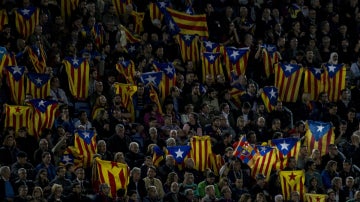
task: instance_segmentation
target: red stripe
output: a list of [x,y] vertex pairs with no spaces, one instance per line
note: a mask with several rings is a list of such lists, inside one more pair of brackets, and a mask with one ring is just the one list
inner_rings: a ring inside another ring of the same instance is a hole
[[116,195],[116,190],[117,192],[116,188],[117,190],[115,178],[113,174],[109,171],[106,173],[108,173],[109,183],[111,191],[111,194],[114,198]]
[[192,21],[196,21],[197,22],[201,21],[206,23],[206,16],[204,15],[198,16],[200,15],[191,15],[185,14],[170,10],[171,9],[167,9],[169,13],[170,13],[173,18],[178,18],[182,20]]

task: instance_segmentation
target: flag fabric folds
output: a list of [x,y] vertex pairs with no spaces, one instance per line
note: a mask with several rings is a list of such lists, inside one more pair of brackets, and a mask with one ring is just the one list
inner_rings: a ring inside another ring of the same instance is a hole
[[83,157],[84,156],[80,155],[79,151],[76,147],[72,146],[68,146],[64,152],[60,159],[60,165],[61,165],[65,166],[66,164],[71,163],[73,164],[75,168],[83,167]]
[[225,162],[222,156],[219,154],[212,153],[210,156],[210,160],[211,166],[212,171],[216,174],[214,175],[219,175],[220,170],[221,168],[225,163]]
[[77,58],[65,57],[63,61],[68,78],[69,86],[70,91],[74,98],[80,100],[85,100],[88,96],[89,79],[89,75],[90,67],[88,62],[82,58]]
[[157,105],[159,113],[163,114],[161,113],[163,113],[162,110],[162,106],[157,92],[153,86],[152,84],[148,85],[150,86],[149,89],[149,96],[151,101]]
[[211,145],[211,141],[209,136],[195,136],[191,138],[190,143],[191,149],[190,153],[190,157],[194,160],[195,164],[194,168],[199,171],[205,171],[206,169],[211,167],[211,162],[209,161],[209,157],[212,153]]
[[[198,35],[201,37],[208,37],[208,28],[207,24],[206,15],[205,14],[197,15],[191,15],[181,12],[175,10],[170,8],[166,8],[166,12],[167,11],[164,15],[170,15],[171,18],[176,25],[180,30],[180,34]],[[170,28],[171,30],[171,25]]]
[[97,179],[100,184],[105,183],[106,183],[111,186],[110,187],[110,194],[112,198],[116,198],[116,191],[120,189],[126,189],[129,182],[129,168],[126,164],[110,161],[101,160],[100,158],[96,158],[95,161],[96,163]]
[[40,98],[44,99],[50,96],[50,75],[48,74],[28,73],[27,76],[27,83],[26,92],[27,94],[31,94],[33,98]]
[[250,167],[253,166],[254,162],[254,158],[255,158],[257,153],[255,149],[253,147],[247,140],[245,135],[241,137],[235,149],[234,148],[233,156],[237,157],[242,160],[242,162],[249,165]]
[[301,81],[302,79],[303,69],[300,65],[294,64],[288,64],[278,63],[278,65],[275,65],[275,87],[278,89],[279,95],[278,95],[281,100],[287,102],[296,102],[298,97],[300,86]]
[[262,48],[263,53],[264,69],[265,74],[268,79],[273,72],[274,74],[274,64],[278,63],[279,61],[279,53],[276,46],[272,44],[263,44],[263,50]]
[[272,86],[266,86],[263,88],[263,92],[261,93],[261,97],[263,101],[268,112],[271,112],[275,107],[277,103],[278,99],[278,89],[276,87]]
[[25,90],[26,92],[25,85],[25,79],[24,74],[25,70],[25,66],[6,66],[6,69],[7,83],[10,89],[11,96],[11,100],[16,104],[18,105],[22,105],[25,99]]
[[31,125],[32,115],[33,112],[30,106],[26,106],[12,105],[5,104],[5,116],[4,127],[13,127],[15,131],[18,131],[20,128],[25,127],[29,129],[30,125]]
[[19,8],[15,10],[14,11],[15,19],[15,23],[16,29],[19,34],[26,39],[34,32],[35,28],[35,26],[39,24],[39,15],[40,11],[37,7],[33,6],[29,6],[25,8]]
[[135,81],[134,77],[135,73],[135,65],[133,61],[131,60],[123,60],[115,65],[116,70],[122,75],[124,76],[127,82],[127,83],[132,84],[136,84]]
[[339,99],[341,94],[341,90],[345,89],[346,68],[344,64],[339,64],[335,65],[325,64],[325,79],[326,77],[324,84],[324,91],[328,93],[330,103],[331,102],[335,102]]
[[324,202],[328,201],[326,200],[328,196],[329,195],[323,194],[317,194],[305,193],[305,201],[308,202]]
[[157,2],[155,3],[150,3],[149,6],[149,11],[151,22],[156,19],[162,21],[164,16],[163,11],[166,9],[167,5],[168,7],[167,2]]
[[191,147],[187,145],[182,145],[180,146],[175,146],[167,147],[169,154],[173,156],[175,160],[178,164],[182,164],[185,158],[188,154],[190,151]]
[[217,43],[203,39],[201,45],[201,52],[218,52],[223,53],[224,51],[224,46],[223,46],[218,43]]
[[141,39],[136,36],[133,35],[125,26],[121,25],[119,25],[119,29],[125,32],[126,42],[129,43],[137,43],[141,42]]
[[146,85],[151,84],[155,87],[157,87],[161,84],[163,76],[163,73],[161,72],[145,72],[147,73],[142,73],[140,77],[141,81]]
[[256,151],[257,149],[259,155],[255,158],[254,164],[250,167],[251,169],[251,175],[254,179],[257,175],[258,174],[263,174],[265,177],[266,175],[266,180],[267,182],[270,178],[270,175],[273,167],[276,160],[277,159],[272,156],[276,155],[276,152],[274,148],[269,146],[261,146],[257,145],[256,147]]
[[32,46],[29,50],[28,52],[30,60],[34,68],[37,73],[45,73],[47,65],[46,64],[46,55],[42,45],[38,46]]
[[153,61],[153,65],[157,71],[161,71],[164,73],[162,78],[163,78],[161,82],[160,89],[161,96],[161,100],[165,100],[165,97],[171,94],[171,90],[170,92],[171,87],[176,86],[176,75],[175,68],[171,62],[164,63],[160,63],[155,61]]
[[176,36],[176,40],[178,41],[180,49],[181,55],[183,61],[191,61],[195,63],[195,65],[198,61],[199,63],[200,57],[198,42],[198,37],[194,36],[196,35],[191,35],[187,34],[185,35],[179,34]]
[[4,25],[8,24],[8,20],[9,20],[7,12],[5,9],[0,9],[0,30],[3,30],[4,26]]
[[333,128],[331,123],[329,122],[324,122],[308,120],[307,123],[307,128],[305,136],[305,142],[308,148],[309,154],[310,154],[313,149],[317,149],[320,151],[320,155],[322,156],[328,153],[329,147],[328,149],[329,144],[334,144],[335,138],[334,128]]
[[276,165],[276,169],[283,169],[287,166],[288,158],[291,157],[295,157],[296,161],[297,159],[301,144],[301,141],[299,141],[299,138],[282,138],[278,139],[272,139],[272,143],[273,143],[277,152],[276,159],[277,157]]
[[311,67],[307,67],[309,68],[305,68],[304,73],[304,93],[309,93],[310,95],[310,99],[313,100],[317,100],[319,94],[324,90],[323,87],[325,76],[323,69],[319,68]]
[[239,48],[229,47],[225,47],[224,54],[224,59],[225,67],[229,79],[231,78],[231,74],[232,70],[236,75],[244,75],[247,67],[248,59],[250,51],[250,49],[248,48]]
[[78,150],[80,155],[83,156],[83,166],[86,168],[91,166],[92,164],[93,157],[97,152],[96,143],[97,145],[96,139],[96,135],[95,131],[91,130],[78,130],[75,132],[74,139],[74,145]]
[[112,0],[112,4],[114,5],[117,12],[118,17],[119,16],[126,13],[126,7],[130,5],[131,7],[132,1],[133,0]]
[[298,191],[300,195],[300,200],[303,201],[305,190],[305,184],[304,186],[305,180],[305,172],[302,170],[298,170],[294,171],[280,171],[279,174],[280,181],[283,195],[285,200],[290,200],[291,194],[291,192],[296,191]]
[[145,14],[146,13],[133,11],[132,10],[131,15],[133,18],[135,23],[134,24],[134,32],[137,34],[141,34],[144,30],[143,26],[143,22]]
[[39,138],[42,132],[45,128],[52,128],[56,117],[55,114],[58,108],[58,104],[57,101],[51,100],[35,99],[31,99],[33,100],[29,100],[29,102],[33,107],[33,118],[31,121],[32,125],[31,130],[33,135],[37,138]]
[[158,167],[160,164],[160,162],[164,160],[164,156],[165,154],[161,148],[156,145],[153,148],[153,155],[152,159],[154,166]]
[[203,82],[205,82],[206,75],[211,74],[215,79],[218,74],[223,75],[223,69],[221,64],[220,55],[221,55],[220,53],[204,52],[202,58],[202,68]]
[[70,20],[71,15],[73,12],[78,6],[80,0],[60,0],[60,10],[62,18],[63,18],[67,23],[69,19]]
[[135,113],[134,106],[132,100],[132,96],[136,93],[137,89],[137,86],[132,84],[115,83],[113,85],[115,92],[115,94],[121,95],[122,105],[122,106],[126,108],[131,115],[131,119],[134,120],[135,120]]

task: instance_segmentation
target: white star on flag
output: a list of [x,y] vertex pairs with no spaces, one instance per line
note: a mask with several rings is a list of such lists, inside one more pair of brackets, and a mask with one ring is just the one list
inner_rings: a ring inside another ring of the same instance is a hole
[[178,151],[174,152],[176,153],[176,158],[182,158],[182,156],[184,152],[182,150],[181,151],[179,147]]
[[336,66],[332,65],[327,67],[329,68],[329,72],[335,72]]
[[68,156],[70,155],[65,155],[63,156],[63,160],[66,164],[67,163],[71,162],[72,159]]
[[78,65],[79,64],[79,60],[76,58],[75,57],[72,61],[74,62],[72,63]]
[[42,81],[39,76],[36,80],[37,84],[41,84],[42,82]]
[[14,74],[18,73],[21,74],[21,68],[18,66],[14,66],[15,67],[12,67],[13,71],[13,75]]
[[275,89],[271,89],[270,94],[270,99],[277,97],[276,96],[276,92],[273,90]]
[[165,8],[166,7],[166,3],[164,2],[159,2],[160,8]]
[[20,11],[24,14],[22,15],[29,15],[30,11],[29,9],[23,9]]
[[171,30],[175,30],[175,25],[170,19],[169,24],[170,31]]
[[324,128],[324,126],[320,125],[321,126],[317,126],[317,132],[322,132],[322,131]]
[[129,52],[134,52],[135,50],[135,46],[131,45],[133,46],[130,46],[129,50],[128,48]]
[[185,40],[190,40],[191,38],[191,36],[187,34],[185,35],[184,36]]
[[150,75],[145,79],[145,80],[149,82],[150,83],[151,82],[155,84],[156,82],[155,81],[156,77],[154,77]]
[[6,52],[4,50],[0,50],[0,54],[4,54]]
[[261,147],[261,152],[265,152],[267,149],[265,147]]
[[288,146],[291,144],[289,144],[284,141],[284,142],[280,144],[281,148],[281,150],[288,150]]
[[321,74],[321,69],[319,68],[314,68],[315,70],[315,74]]
[[209,59],[211,61],[215,60],[215,56],[212,54],[210,54]]
[[173,72],[173,70],[169,64],[165,69],[167,73],[168,74],[172,74]]
[[286,70],[284,71],[288,71],[291,72],[293,68],[293,66],[289,65],[285,65]]
[[233,51],[231,55],[229,56],[235,58],[239,55],[239,52],[237,51]]
[[46,101],[42,100],[38,103],[39,108],[41,106],[45,106]]
[[204,44],[205,42],[205,47],[207,47],[212,48],[214,43],[210,41],[205,41]]
[[83,133],[85,139],[90,137],[90,133],[86,132]]

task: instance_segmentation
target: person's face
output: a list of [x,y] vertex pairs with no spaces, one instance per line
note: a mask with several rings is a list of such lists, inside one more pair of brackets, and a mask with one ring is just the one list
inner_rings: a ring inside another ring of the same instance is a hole
[[63,178],[64,176],[65,178],[66,169],[65,168],[61,168],[58,172],[58,176]]
[[137,171],[133,173],[133,179],[137,181],[138,180],[140,179],[140,172],[137,172]]
[[47,164],[50,164],[51,160],[51,155],[49,154],[50,155],[45,155],[43,159],[43,162]]
[[81,181],[82,180],[85,178],[85,171],[82,169],[78,169],[76,172],[77,179],[78,177]]
[[347,178],[346,181],[346,186],[351,187],[353,187],[354,183],[354,179],[352,178]]
[[98,144],[97,146],[98,152],[100,152],[101,153],[106,151],[106,145],[104,144]]
[[156,176],[156,172],[152,169],[150,169],[149,167],[148,172],[147,174],[149,178],[154,178]]
[[23,170],[18,172],[19,178],[20,179],[26,179],[27,175],[27,174],[26,170]]

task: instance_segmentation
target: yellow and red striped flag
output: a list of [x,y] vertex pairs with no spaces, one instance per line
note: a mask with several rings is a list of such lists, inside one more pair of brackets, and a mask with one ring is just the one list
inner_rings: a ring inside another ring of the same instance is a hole
[[78,130],[75,132],[74,139],[74,145],[78,150],[80,155],[83,156],[83,161],[82,163],[85,168],[90,167],[91,167],[93,159],[93,155],[97,153],[97,149],[96,144],[97,146],[96,138],[97,134],[92,130]]
[[195,64],[200,61],[200,56],[198,42],[198,37],[197,37],[194,35],[184,35],[180,34],[176,36],[176,40],[178,41],[182,58],[183,61],[191,61]]
[[120,74],[124,76],[128,84],[136,84],[134,77],[135,73],[135,65],[133,61],[131,60],[123,60],[123,61],[116,64],[115,67],[116,69]]
[[150,100],[156,104],[158,108],[159,113],[161,114],[163,113],[162,110],[162,106],[160,101],[159,98],[157,91],[155,90],[152,83],[148,86],[150,86],[149,90],[149,94]]
[[278,95],[281,100],[285,102],[296,102],[298,97],[301,81],[302,79],[303,69],[300,65],[294,64],[286,64],[278,63],[278,65],[275,65],[275,86],[278,90]]
[[66,22],[69,22],[71,16],[74,10],[78,7],[79,3],[80,0],[60,0],[60,10],[62,19]]
[[304,182],[305,184],[305,172],[302,170],[298,170],[294,171],[280,171],[279,174],[280,181],[283,195],[285,200],[290,200],[291,194],[291,192],[296,191],[298,191],[300,195],[300,200],[303,201],[306,187],[305,188]]
[[137,86],[132,84],[115,83],[113,85],[115,92],[115,94],[117,94],[121,95],[121,98],[123,107],[125,107],[131,115],[132,116],[132,120],[135,120],[135,113],[134,106],[132,100],[132,96],[136,93],[137,89]]
[[231,72],[233,72],[237,75],[244,75],[247,67],[248,60],[250,49],[248,48],[241,48],[225,47],[224,56],[224,61],[227,74],[227,75],[230,80],[231,76]]
[[261,94],[262,101],[263,101],[266,108],[268,112],[271,112],[275,107],[277,103],[278,99],[278,89],[276,87],[272,86],[266,86],[263,88],[263,92]]
[[125,33],[127,43],[131,43],[132,44],[141,42],[141,39],[131,33],[125,26],[121,25],[119,25],[119,29],[123,30]]
[[81,167],[83,167],[83,156],[79,154],[79,149],[73,146],[68,146],[64,152],[60,159],[60,165],[64,166],[69,163],[71,163],[74,165],[75,169]]
[[274,144],[276,151],[277,155],[276,156],[276,169],[283,169],[287,166],[288,160],[288,158],[293,157],[295,157],[296,161],[298,159],[298,155],[301,145],[301,140],[300,142],[299,138],[282,138],[280,139],[272,139],[272,143]]
[[311,154],[311,153],[313,149],[317,149],[320,151],[320,155],[322,156],[328,153],[329,148],[327,147],[331,144],[334,144],[335,138],[334,128],[330,122],[324,122],[308,120],[306,125],[305,144],[307,145],[309,154]]
[[112,0],[112,4],[114,5],[118,16],[119,16],[126,13],[126,8],[128,5],[132,5],[132,0]]
[[158,61],[153,61],[153,65],[156,71],[161,71],[163,72],[163,76],[160,84],[160,88],[161,100],[164,101],[166,96],[170,95],[171,93],[170,89],[174,86],[176,86],[176,73],[175,68],[171,62],[164,63],[156,62]]
[[57,101],[51,100],[37,99],[33,99],[28,102],[33,106],[33,118],[31,121],[33,127],[29,130],[36,138],[40,138],[42,131],[46,128],[52,128],[56,117],[55,115],[57,111],[58,107],[58,105]]
[[203,39],[201,45],[201,52],[217,52],[224,53],[224,46],[214,42],[206,40]]
[[15,19],[15,23],[17,31],[24,39],[26,39],[34,32],[35,28],[35,26],[39,24],[39,15],[40,11],[38,7],[33,6],[29,6],[26,8],[19,8],[15,10],[14,11]]
[[217,53],[206,52],[202,53],[202,68],[203,82],[205,82],[206,75],[210,74],[211,75],[212,75],[215,79],[218,74],[223,75],[223,70],[220,58],[220,53]]
[[33,98],[40,98],[44,99],[50,96],[50,75],[48,74],[28,73],[27,76],[27,81],[26,94],[31,94]]
[[308,202],[324,202],[328,201],[326,200],[328,196],[329,195],[323,194],[317,194],[305,193],[305,201]]
[[161,148],[156,145],[153,148],[153,156],[152,158],[153,164],[156,168],[157,167],[160,165],[161,161],[165,160],[164,159],[165,153]]
[[5,9],[1,9],[0,12],[0,31],[2,31],[4,27],[4,25],[7,25],[8,23],[9,18],[8,17],[7,11]]
[[346,74],[346,68],[344,64],[340,64],[336,65],[325,64],[325,76],[324,91],[328,93],[329,101],[331,102],[335,102],[339,99],[341,94],[341,90],[345,89],[346,80],[345,82]]
[[24,74],[25,68],[24,66],[6,66],[5,70],[6,68],[7,83],[10,89],[11,95],[11,99],[14,103],[18,105],[22,105],[25,99],[25,78]]
[[96,170],[97,178],[100,184],[105,183],[106,183],[111,186],[110,187],[110,195],[112,198],[116,198],[116,194],[117,190],[122,189],[127,189],[127,186],[129,182],[129,168],[126,164],[110,161],[101,160],[100,158],[96,158],[95,161]]
[[25,127],[29,129],[30,125],[31,125],[30,120],[32,120],[32,112],[33,112],[30,106],[26,106],[12,105],[5,104],[5,116],[4,127],[13,127],[15,131],[18,131],[20,128]]
[[42,45],[38,46],[33,46],[30,48],[28,53],[29,55],[30,60],[34,68],[37,73],[45,73],[46,71],[47,64],[46,63],[46,55]]
[[143,22],[145,14],[146,13],[133,11],[131,13],[132,18],[133,16],[134,22],[134,33],[139,34],[143,32],[144,31]]
[[323,91],[323,87],[325,76],[322,69],[321,68],[309,67],[304,69],[304,93],[309,93],[310,95],[310,100],[316,100],[319,94]]
[[162,21],[164,17],[163,11],[166,10],[167,4],[167,2],[157,2],[155,3],[151,3],[149,4],[149,8],[150,20],[152,21],[156,19]]
[[190,153],[190,158],[192,158],[193,159],[195,163],[195,167],[194,168],[199,171],[204,171],[209,168],[211,168],[210,156],[212,153],[211,145],[211,141],[209,136],[193,136],[190,141],[191,150]]
[[250,167],[251,169],[251,175],[255,180],[256,175],[259,174],[263,174],[265,177],[266,175],[266,180],[267,182],[270,178],[270,175],[276,159],[272,156],[275,155],[275,151],[273,147],[267,146],[258,146],[260,145],[256,146],[256,150],[258,151],[259,155],[257,155],[254,161],[254,164]]
[[219,175],[219,172],[221,168],[225,163],[225,162],[222,156],[218,154],[212,153],[213,154],[209,155],[210,159],[209,162],[210,160],[212,171],[216,174],[214,175]]
[[[165,15],[170,15],[171,19],[170,22],[174,22],[179,29],[181,34],[196,35],[200,36],[201,37],[209,37],[207,22],[206,18],[206,14],[192,15],[186,13],[180,12],[170,8],[166,8],[167,13],[166,11]],[[169,25],[169,26],[171,30],[171,26]]]
[[92,37],[94,41],[95,46],[99,49],[101,48],[101,47],[104,43],[105,33],[104,29],[102,25],[98,23],[97,23],[91,28],[90,32]]
[[278,63],[279,62],[280,54],[277,50],[276,46],[272,44],[264,44],[263,46],[264,48],[262,49],[263,53],[264,69],[265,74],[268,79],[273,72],[274,74],[274,64]]
[[88,62],[82,58],[76,58],[65,57],[63,61],[64,66],[67,73],[70,91],[74,98],[79,100],[83,100],[87,99],[88,95],[89,77],[89,75],[90,67]]

